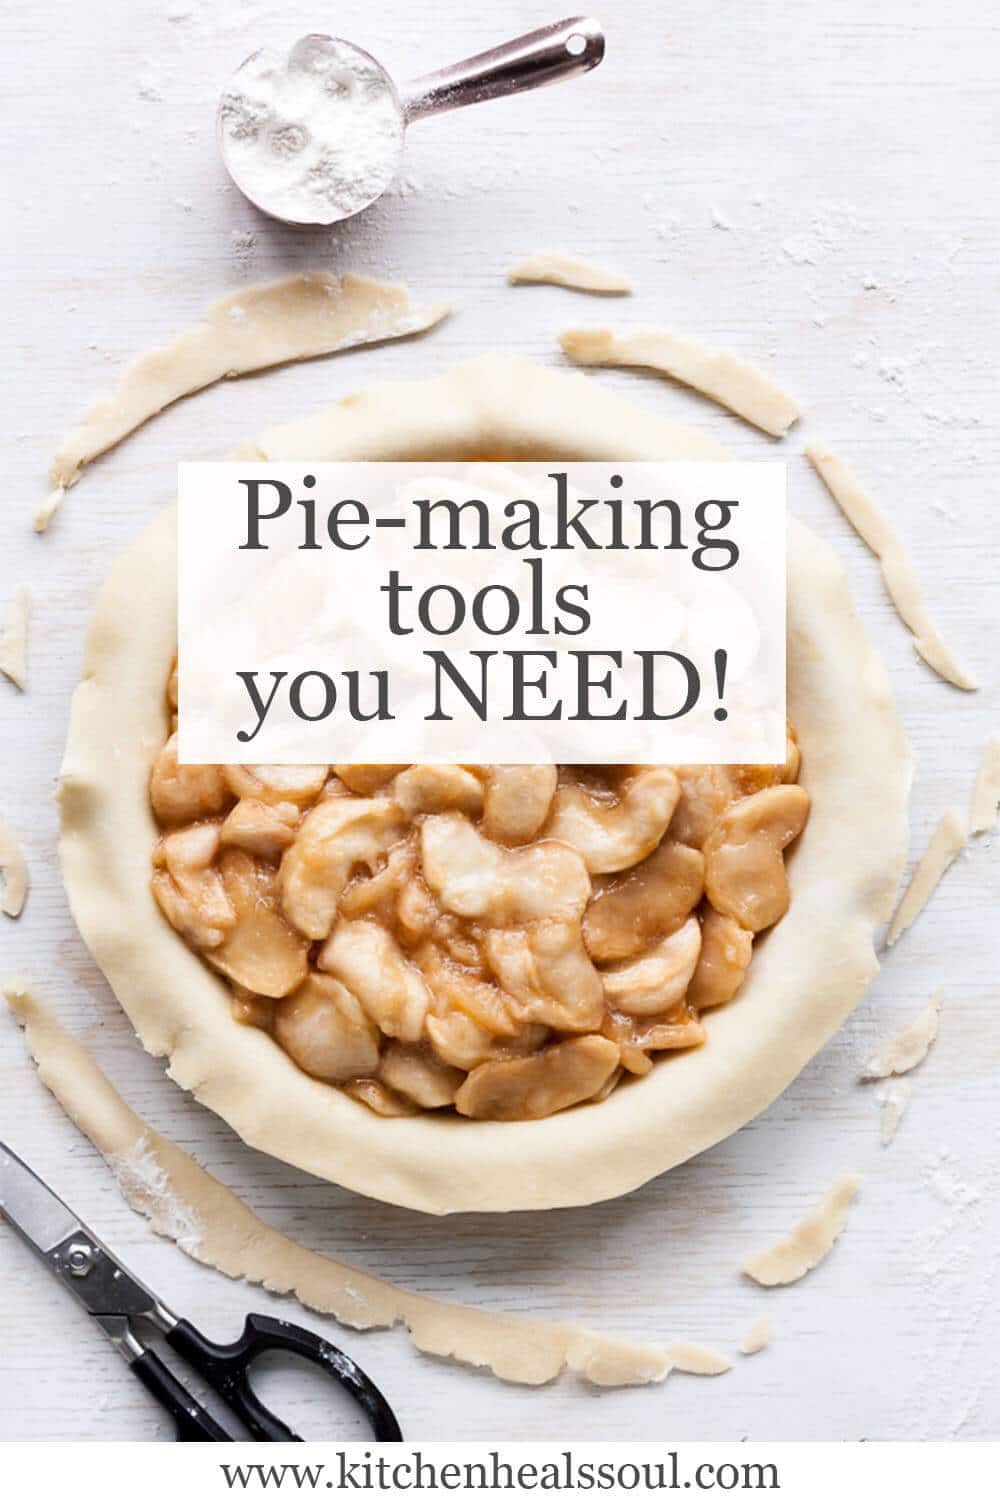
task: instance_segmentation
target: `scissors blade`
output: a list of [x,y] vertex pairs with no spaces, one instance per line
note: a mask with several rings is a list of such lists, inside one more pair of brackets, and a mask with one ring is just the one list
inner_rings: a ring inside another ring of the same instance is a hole
[[120,1336],[119,1321],[131,1317],[148,1317],[159,1327],[172,1325],[176,1321],[154,1294],[126,1269],[96,1235],[71,1210],[22,1160],[0,1142],[0,1212],[62,1283],[115,1340]]
[[84,1227],[64,1202],[13,1153],[0,1142],[0,1213],[43,1258],[70,1236]]

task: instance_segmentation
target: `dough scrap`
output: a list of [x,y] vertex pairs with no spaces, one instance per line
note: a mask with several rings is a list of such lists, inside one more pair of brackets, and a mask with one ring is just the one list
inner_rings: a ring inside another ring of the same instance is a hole
[[937,1035],[943,994],[939,989],[930,1001],[908,1025],[865,1065],[860,1075],[861,1081],[870,1081],[910,1072],[924,1060]]
[[0,911],[13,918],[18,917],[23,909],[28,889],[28,874],[26,862],[22,849],[5,821],[0,816],[0,888]]
[[653,369],[697,390],[772,436],[782,437],[800,415],[798,403],[757,368],[729,353],[714,350],[694,339],[677,335],[664,328],[647,326],[616,333],[608,328],[577,328],[565,330],[558,338],[564,353],[578,364],[609,366],[639,366]]
[[713,1376],[725,1373],[732,1368],[732,1361],[716,1351],[697,1344],[686,1342],[674,1342],[668,1347],[667,1354],[671,1361],[671,1367],[679,1372],[697,1375]]
[[817,1208],[798,1223],[785,1237],[766,1249],[751,1256],[743,1263],[742,1271],[763,1286],[785,1285],[800,1279],[825,1259],[846,1225],[848,1208],[859,1189],[861,1180],[856,1174],[845,1174],[836,1180]]
[[27,656],[30,603],[29,591],[23,586],[17,590],[6,621],[0,628],[0,670],[19,690],[24,691],[28,680],[28,665]]
[[741,1353],[747,1356],[753,1355],[761,1351],[768,1346],[771,1340],[771,1332],[769,1323],[766,1317],[761,1316],[753,1324],[744,1335],[739,1345]]
[[978,685],[956,662],[931,622],[913,566],[901,542],[871,497],[863,488],[846,463],[821,442],[806,445],[805,453],[830,494],[856,532],[880,562],[883,581],[896,611],[912,635],[915,650],[941,678],[966,691],[978,691]]
[[619,295],[629,294],[633,290],[631,282],[622,275],[582,259],[555,251],[533,253],[521,260],[508,271],[507,278],[512,285],[545,283],[591,293]]
[[152,1129],[124,1103],[83,1045],[71,1037],[23,981],[13,981],[3,988],[9,1006],[24,1027],[27,1048],[38,1066],[39,1078],[112,1169],[128,1204],[196,1261],[280,1295],[291,1294],[307,1309],[331,1316],[353,1329],[391,1328],[403,1323],[418,1350],[491,1371],[502,1380],[533,1386],[551,1381],[566,1367],[597,1386],[629,1386],[662,1381],[673,1366],[687,1368],[668,1351],[569,1325],[447,1303],[404,1290],[300,1245],[260,1220],[239,1198],[178,1147]]
[[941,818],[928,845],[917,866],[892,918],[887,936],[887,946],[892,947],[921,913],[942,878],[965,845],[966,833],[961,816],[953,809],[948,809]]
[[911,1097],[912,1085],[908,1079],[900,1078],[886,1084],[879,1098],[880,1108],[880,1132],[881,1142],[884,1147],[889,1145],[894,1138]]
[[327,272],[310,272],[239,290],[211,304],[202,321],[182,331],[170,344],[142,355],[125,373],[113,396],[96,402],[60,443],[49,471],[54,490],[35,512],[35,531],[44,531],[63,498],[88,463],[115,445],[173,402],[226,378],[422,332],[440,322],[451,309],[447,303],[413,308],[406,287],[350,274],[339,277]]
[[1000,736],[992,736],[987,743],[972,794],[970,814],[970,831],[973,836],[993,830],[997,824],[998,811],[1000,807]]

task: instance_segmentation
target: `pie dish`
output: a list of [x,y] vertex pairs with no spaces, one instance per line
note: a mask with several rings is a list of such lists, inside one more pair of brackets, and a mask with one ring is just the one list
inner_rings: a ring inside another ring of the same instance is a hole
[[[60,785],[63,873],[78,926],[149,1051],[170,1057],[169,1073],[259,1149],[362,1193],[429,1212],[530,1209],[586,1203],[625,1192],[737,1130],[779,1094],[850,1013],[878,968],[871,939],[890,907],[905,853],[909,757],[885,673],[853,611],[842,570],[828,547],[795,521],[790,521],[788,707],[802,753],[801,793],[792,775],[766,791],[799,799],[795,838],[811,798],[808,828],[788,853],[791,909],[758,946],[737,1000],[703,1014],[704,1044],[675,1054],[593,1104],[533,1118],[466,1118],[449,1108],[389,1119],[301,1068],[264,1028],[233,1022],[231,991],[162,916],[149,880],[161,832],[149,801],[150,776],[170,729],[166,697],[176,633],[175,513],[162,514],[115,565],[99,599],[88,640],[84,681],[76,691]],[[264,459],[717,459],[726,456],[707,438],[635,408],[581,376],[560,374],[505,357],[487,356],[431,381],[373,387],[316,416],[265,433],[243,453]],[[620,1064],[606,1040],[607,1082]]]

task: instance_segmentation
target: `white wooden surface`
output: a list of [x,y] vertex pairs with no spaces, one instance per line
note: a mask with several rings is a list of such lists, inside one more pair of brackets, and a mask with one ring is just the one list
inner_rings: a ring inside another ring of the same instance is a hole
[[[676,1375],[660,1388],[599,1394],[569,1379],[530,1392],[415,1355],[403,1334],[335,1334],[386,1386],[412,1438],[977,1438],[997,1436],[997,1069],[999,1057],[995,840],[981,839],[957,864],[926,915],[894,952],[860,1013],[766,1115],[718,1148],[620,1202],[556,1215],[432,1221],[363,1201],[255,1154],[163,1078],[162,1065],[143,1054],[72,927],[56,869],[53,789],[86,617],[109,560],[170,493],[177,459],[222,454],[238,439],[381,377],[438,370],[470,352],[501,346],[558,364],[553,335],[568,321],[655,318],[756,358],[801,396],[808,418],[786,443],[795,509],[840,548],[870,628],[887,657],[918,760],[912,820],[917,851],[946,803],[964,804],[985,735],[999,729],[996,654],[997,468],[996,24],[979,0],[840,0],[835,6],[780,0],[618,0],[604,8],[608,60],[589,80],[416,127],[398,193],[338,233],[298,234],[263,221],[227,186],[213,151],[212,111],[219,84],[251,47],[330,27],[370,48],[402,77],[554,17],[553,4],[342,3],[331,13],[304,0],[93,0],[77,7],[43,0],[7,8],[3,128],[10,174],[1,255],[8,333],[1,601],[25,580],[35,595],[30,693],[0,683],[0,806],[28,847],[34,887],[20,923],[0,919],[0,962],[34,977],[136,1106],[278,1224],[307,1242],[423,1291],[586,1322],[649,1338],[693,1337],[730,1350],[761,1310],[774,1324],[774,1347],[714,1382]],[[87,474],[44,539],[29,530],[54,438],[136,353],[192,320],[215,294],[282,271],[319,266],[401,276],[421,295],[454,294],[459,311],[432,338],[293,368],[213,390],[169,412]],[[10,1439],[162,1438],[168,1427],[111,1351],[7,1232],[0,1231],[0,1436]],[[105,1169],[37,1084],[13,1025],[0,1018],[0,1129],[169,1301],[221,1338],[270,1300],[194,1265],[125,1209]],[[945,635],[983,678],[977,698],[951,691],[918,664],[866,555],[799,456],[807,433],[830,438],[871,482],[908,542]],[[847,1166],[866,1176],[847,1234],[828,1263],[798,1286],[766,1295],[736,1273],[742,1253],[786,1227]],[[895,1144],[882,1150],[873,1092],[855,1083],[859,1059],[942,983],[946,994],[942,1030]],[[551,245],[589,254],[634,273],[638,296],[613,307],[554,289],[507,290],[501,274],[514,255]],[[772,452],[767,441],[707,404],[654,380],[622,373],[597,377],[657,409],[698,422],[748,457]],[[280,1373],[268,1377],[309,1436],[330,1435],[328,1390]]]

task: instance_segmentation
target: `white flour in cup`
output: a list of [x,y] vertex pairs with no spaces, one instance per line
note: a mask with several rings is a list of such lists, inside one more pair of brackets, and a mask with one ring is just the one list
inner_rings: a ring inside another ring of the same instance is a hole
[[379,196],[393,177],[401,152],[404,126],[399,101],[387,73],[365,53],[337,39],[310,35],[297,42],[285,58],[266,49],[254,54],[240,67],[221,101],[219,119],[223,147],[230,173],[252,202],[278,217],[299,223],[330,224],[355,213]]

